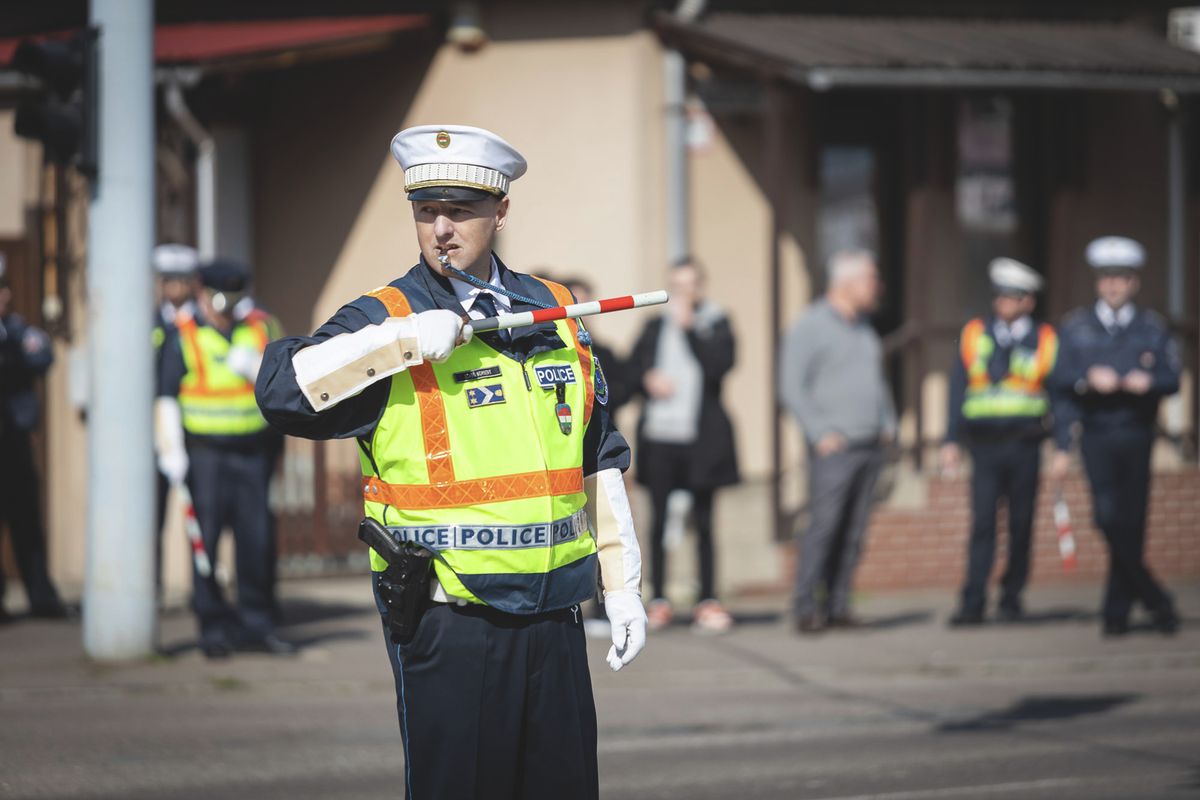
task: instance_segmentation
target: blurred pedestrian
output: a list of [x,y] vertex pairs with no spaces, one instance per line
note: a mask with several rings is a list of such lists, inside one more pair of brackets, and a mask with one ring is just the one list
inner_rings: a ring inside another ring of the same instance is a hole
[[[1042,277],[1027,265],[1009,258],[995,258],[988,267],[993,294],[992,315],[969,321],[959,337],[959,352],[951,367],[947,435],[941,451],[942,470],[951,475],[961,466],[963,445],[969,450],[972,464],[971,492],[972,524],[968,543],[967,568],[959,608],[949,622],[955,626],[983,624],[988,591],[995,554],[998,504],[1003,499],[1007,502],[1009,531],[1006,570],[1002,578],[998,614],[1003,621],[1015,621],[1023,617],[1022,594],[1028,576],[1041,447],[1051,425],[1051,399],[1046,386],[1058,359],[1058,338],[1052,326],[1033,320],[1037,292],[1043,287]],[[1057,429],[1061,446],[1069,440],[1069,430],[1061,419]]]
[[[1140,602],[1151,615],[1153,625],[1164,634],[1174,634],[1180,626],[1172,598],[1155,579],[1144,560],[1147,509],[1157,415],[1161,399],[1179,391],[1181,364],[1179,349],[1162,317],[1134,305],[1146,256],[1141,244],[1126,237],[1104,236],[1089,243],[1085,258],[1096,274],[1097,303],[1072,312],[1061,325],[1062,369],[1056,384],[1077,419],[1082,422],[1081,450],[1086,474],[1091,485],[1095,520],[1108,545],[1110,563],[1102,610],[1104,635],[1127,634],[1133,603]],[[1060,482],[1067,472],[1066,451],[1059,452],[1052,467],[1054,478]]]
[[861,624],[850,609],[854,574],[866,537],[874,489],[884,461],[884,446],[895,437],[896,420],[891,391],[883,376],[880,339],[867,318],[878,306],[881,286],[874,255],[864,250],[848,250],[835,253],[828,262],[828,291],[795,324],[786,335],[781,352],[779,394],[783,406],[792,413],[803,430],[808,449],[810,524],[799,543],[794,603],[795,627],[800,634],[820,633],[827,627],[854,627]]
[[735,339],[726,312],[705,296],[705,276],[699,264],[689,258],[674,265],[668,278],[671,298],[665,313],[649,321],[636,341],[630,359],[630,380],[645,397],[637,438],[637,481],[648,488],[652,503],[652,584],[654,598],[646,608],[652,629],[669,626],[675,613],[665,593],[666,569],[665,537],[668,515],[668,497],[678,489],[691,494],[691,512],[697,539],[699,571],[699,597],[694,613],[694,627],[700,632],[723,632],[731,627],[732,619],[716,595],[716,559],[713,534],[713,507],[715,490],[739,481],[732,424],[721,402],[722,381],[735,363]]
[[[11,311],[12,292],[0,261],[0,521],[7,522],[12,549],[25,590],[31,616],[58,620],[69,615],[49,577],[45,534],[41,519],[39,479],[34,461],[31,434],[38,424],[39,404],[35,389],[36,380],[45,374],[53,362],[53,349],[49,336]],[[0,562],[0,622],[8,621],[9,616],[3,605],[5,590],[4,567]]]
[[199,271],[202,287],[196,316],[180,315],[164,342],[158,399],[155,408],[159,468],[173,484],[188,483],[208,560],[216,562],[217,543],[225,524],[231,527],[236,542],[237,611],[225,600],[215,574],[203,575],[193,569],[193,609],[198,618],[201,649],[208,658],[225,658],[237,648],[284,655],[295,652],[295,646],[279,638],[275,630],[275,570],[276,548],[268,504],[268,481],[275,437],[258,409],[253,390],[263,353],[277,324],[261,310],[240,303],[248,289],[249,273],[242,265],[222,260],[204,265]]
[[[156,386],[161,382],[163,344],[169,333],[175,331],[177,319],[183,316],[194,317],[196,313],[196,270],[199,265],[198,252],[190,246],[174,243],[157,245],[152,254],[152,265],[158,280],[159,305],[156,310],[152,338],[155,356]],[[170,482],[167,476],[159,469],[156,484],[156,587],[161,595],[163,534]]]
[[598,571],[611,624],[608,664],[616,672],[632,662],[645,644],[645,612],[640,599],[640,554],[621,474],[628,465],[628,447],[607,413],[608,394],[580,323],[565,320],[478,334],[463,322],[569,303],[568,291],[559,284],[508,269],[491,248],[509,220],[509,186],[525,172],[526,161],[511,145],[487,130],[465,126],[417,126],[396,134],[391,151],[403,170],[420,249],[419,262],[403,276],[346,304],[311,337],[287,337],[269,349],[256,395],[271,423],[286,432],[315,439],[356,438],[362,455],[365,515],[359,530],[380,548],[370,551],[374,588],[393,671],[408,798],[598,798],[597,724],[579,603],[593,596]]

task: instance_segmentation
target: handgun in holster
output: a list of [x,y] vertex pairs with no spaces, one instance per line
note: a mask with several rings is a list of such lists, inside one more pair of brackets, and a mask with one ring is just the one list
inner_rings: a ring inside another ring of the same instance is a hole
[[358,538],[373,549],[388,565],[379,578],[383,586],[380,593],[387,607],[386,618],[392,643],[407,643],[413,636],[428,601],[432,563],[432,552],[414,544],[398,542],[386,528],[374,519],[366,518],[361,521],[358,531]]

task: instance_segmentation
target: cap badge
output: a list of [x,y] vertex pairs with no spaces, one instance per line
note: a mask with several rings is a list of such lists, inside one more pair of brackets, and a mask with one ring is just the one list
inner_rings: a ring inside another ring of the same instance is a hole
[[451,139],[449,133],[443,130],[438,132],[436,135],[436,143],[438,147],[445,149],[449,147]]

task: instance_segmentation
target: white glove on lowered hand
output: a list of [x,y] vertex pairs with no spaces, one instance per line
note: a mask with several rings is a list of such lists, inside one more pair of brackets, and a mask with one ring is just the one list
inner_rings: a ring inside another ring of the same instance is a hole
[[605,593],[604,606],[612,627],[613,646],[608,653],[606,659],[611,669],[616,672],[633,660],[644,648],[646,641],[647,616],[639,595],[631,591],[614,591]]
[[167,479],[170,484],[177,485],[184,483],[189,469],[189,460],[185,450],[171,450],[159,454],[157,460],[158,469]]
[[472,337],[471,328],[464,328],[463,319],[452,311],[441,309],[434,309],[415,314],[418,345],[423,359],[435,362],[443,362],[448,359],[457,345],[468,343]]

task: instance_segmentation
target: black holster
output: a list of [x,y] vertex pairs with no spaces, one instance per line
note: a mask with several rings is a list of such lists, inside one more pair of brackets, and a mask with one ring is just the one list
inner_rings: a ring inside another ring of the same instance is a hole
[[406,643],[411,640],[429,600],[432,560],[432,551],[409,543],[398,542],[386,528],[373,519],[365,518],[359,525],[358,538],[373,548],[388,565],[379,578],[379,593],[387,609],[386,618],[391,639],[395,643]]

